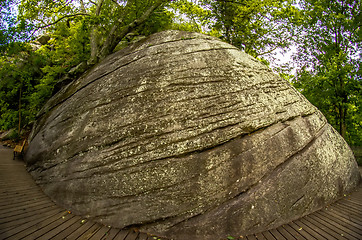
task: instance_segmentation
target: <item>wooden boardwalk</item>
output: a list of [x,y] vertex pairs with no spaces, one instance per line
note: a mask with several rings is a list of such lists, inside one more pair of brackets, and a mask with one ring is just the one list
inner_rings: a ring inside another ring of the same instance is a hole
[[[27,173],[23,162],[18,160],[12,160],[12,150],[4,147],[0,146],[0,239],[96,239],[139,240],[147,240],[164,239],[144,233],[137,232],[133,230],[122,230],[101,225],[87,220],[73,214],[55,205],[49,198],[45,196],[41,190],[34,182],[31,176]],[[274,240],[285,239],[347,239],[362,240],[362,185],[355,192],[326,208],[293,222],[275,229],[245,237],[233,236],[233,239],[270,239]]]

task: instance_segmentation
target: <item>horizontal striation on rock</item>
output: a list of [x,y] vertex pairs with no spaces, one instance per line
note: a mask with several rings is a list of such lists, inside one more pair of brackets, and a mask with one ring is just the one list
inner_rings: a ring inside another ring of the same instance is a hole
[[[311,157],[318,149],[316,142],[325,140],[330,144],[346,145],[326,121],[322,114],[288,83],[252,57],[215,38],[199,34],[174,31],[168,31],[154,35],[110,56],[78,79],[60,91],[49,101],[41,112],[32,132],[30,145],[26,157],[30,171],[36,180],[55,201],[70,208],[75,212],[117,227],[136,226],[162,234],[187,234],[181,230],[186,229],[196,236],[215,224],[214,219],[224,219],[232,211],[248,214],[250,205],[260,200],[249,200],[251,194],[269,197],[275,189],[270,182],[289,187],[281,194],[286,201],[301,204],[309,193],[303,187],[295,196],[291,196],[289,184],[282,182],[289,177],[285,169],[300,162],[300,169],[313,168],[315,163],[321,169],[332,162],[337,154],[332,151],[321,153],[314,164]],[[289,213],[279,206],[275,206],[279,211],[266,217],[249,216],[259,221],[240,219],[228,227],[251,232],[315,210],[320,206],[306,203],[303,207]],[[340,170],[353,181],[343,180],[343,192],[351,190],[358,181],[348,146]],[[213,228],[221,234],[226,233],[219,228],[226,227],[226,220]],[[337,196],[323,197],[327,203]],[[312,154],[303,155],[313,149]],[[262,202],[268,206],[275,205]]]
[[[313,108],[298,105],[301,96],[289,88],[286,84],[267,75],[274,75],[269,71],[262,82],[245,77],[236,78],[235,75],[240,75],[238,69],[230,70],[229,63],[224,62],[227,68],[223,70],[220,61],[228,56],[217,54],[211,54],[202,58],[212,59],[205,69],[192,69],[196,64],[192,61],[198,62],[197,58],[189,58],[179,53],[180,60],[170,64],[167,60],[153,67],[151,63],[156,62],[151,59],[146,62],[138,63],[144,68],[128,65],[129,69],[119,68],[117,72],[107,75],[108,79],[102,79],[92,91],[85,88],[75,94],[79,96],[68,99],[69,103],[56,110],[55,117],[48,119],[52,126],[65,125],[71,128],[82,125],[82,121],[87,123],[78,134],[74,134],[72,129],[67,130],[71,138],[67,140],[73,142],[74,135],[78,136],[80,143],[84,136],[91,136],[99,141],[96,146],[101,147],[114,141],[114,136],[102,136],[105,131],[116,131],[121,138],[127,134],[138,138],[133,141],[138,149],[140,145],[138,139],[146,139],[151,143],[154,139],[164,135],[168,142],[164,143],[171,149],[172,155],[179,154],[172,151],[179,149],[181,154],[199,149],[199,143],[204,135],[208,133],[210,144],[206,144],[206,148],[215,144],[212,136],[215,130],[218,136],[218,129],[229,128],[228,135],[223,137],[218,137],[216,145],[241,134],[249,132],[292,117],[312,112]],[[130,80],[125,76],[130,70],[135,68],[142,77],[138,78],[132,75]],[[173,70],[181,67],[181,69],[165,76],[161,75],[162,69]],[[182,139],[190,142],[189,138],[195,138],[192,144],[185,148]],[[147,151],[153,151],[152,145],[145,143]],[[269,94],[271,88],[276,88],[275,95]],[[117,119],[107,118],[108,114],[116,115]],[[212,65],[219,76],[214,78]],[[295,95],[293,99],[284,97],[291,94]],[[76,111],[67,111],[69,107],[73,107]],[[129,87],[131,79],[135,87]],[[165,56],[160,59],[170,59],[170,56]],[[165,125],[164,129],[159,129],[159,125]],[[168,150],[158,149],[165,154]],[[105,99],[103,92],[110,97]],[[137,149],[135,149],[129,153],[136,153]],[[181,76],[174,79],[172,75]],[[176,144],[170,146],[170,141]],[[294,116],[287,113],[292,111]],[[269,77],[271,81],[264,81]],[[148,73],[151,68],[153,73]],[[116,83],[113,79],[119,79]],[[252,123],[249,119],[255,119]],[[96,122],[102,122],[101,126]],[[58,140],[64,142],[64,138]],[[248,120],[243,122],[243,118]]]

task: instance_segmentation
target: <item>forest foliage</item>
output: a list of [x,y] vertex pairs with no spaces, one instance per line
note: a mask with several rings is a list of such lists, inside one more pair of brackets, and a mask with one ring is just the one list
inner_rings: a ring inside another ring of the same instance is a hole
[[[321,110],[328,120],[351,145],[362,145],[361,64],[361,21],[361,0],[171,0],[12,0],[0,0],[0,116],[0,128],[4,130],[17,127],[19,131],[33,122],[37,113],[48,99],[63,85],[74,79],[113,52],[153,33],[169,29],[199,32],[218,37],[257,58],[264,63],[271,66],[298,89],[315,105]],[[285,65],[276,65],[277,52],[285,53],[292,48],[296,49],[292,61]]]

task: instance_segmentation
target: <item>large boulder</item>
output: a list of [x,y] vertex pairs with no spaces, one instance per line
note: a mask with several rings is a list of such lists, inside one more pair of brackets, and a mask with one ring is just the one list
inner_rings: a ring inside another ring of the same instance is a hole
[[108,225],[122,228],[135,226],[141,230],[176,239],[217,239],[228,236],[237,236],[272,228],[312,212],[334,201],[355,188],[361,179],[353,153],[344,140],[326,121],[323,115],[286,81],[279,77],[257,60],[233,47],[215,38],[199,34],[175,31],[167,31],[156,34],[110,56],[81,77],[60,91],[49,101],[41,112],[32,132],[30,145],[26,154],[28,169],[42,189],[57,203],[76,213]]

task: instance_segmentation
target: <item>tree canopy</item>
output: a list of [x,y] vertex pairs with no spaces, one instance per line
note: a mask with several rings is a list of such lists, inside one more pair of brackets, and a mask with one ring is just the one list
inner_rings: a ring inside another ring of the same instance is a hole
[[221,1],[204,0],[204,5],[211,10],[213,19],[212,27],[219,32],[221,38],[255,57],[262,57],[271,53],[278,49],[286,49],[293,41],[294,34],[292,26],[298,17],[298,11],[291,0],[243,0]]
[[[281,55],[276,55],[277,51],[286,52],[292,46],[298,48],[290,65],[294,67],[294,73],[289,73],[288,78],[309,100],[321,110],[328,120],[350,144],[362,145],[361,130],[362,120],[361,109],[361,0],[187,0],[4,0],[0,0],[0,116],[0,129],[7,129],[17,127],[21,128],[35,119],[37,113],[46,101],[63,85],[74,79],[113,52],[125,47],[130,43],[156,32],[168,29],[174,29],[199,32],[218,37],[257,58],[268,65]],[[283,77],[288,75],[280,73]]]
[[294,79],[294,85],[315,105],[321,110],[330,122],[349,143],[361,145],[362,141],[362,116],[361,114],[362,106],[361,63],[361,42],[362,38],[361,31],[362,18],[361,13],[361,0],[338,0],[334,1],[322,0],[301,0],[303,18],[303,22],[299,30],[298,52],[295,57],[295,63],[297,63],[299,70]]
[[[26,22],[32,27],[33,31],[39,31],[50,28],[57,28],[62,24],[69,28],[76,22],[82,22],[86,25],[90,48],[89,56],[87,62],[88,65],[92,65],[103,59],[113,51],[121,40],[127,36],[148,32],[149,33],[157,31],[161,29],[169,22],[165,8],[166,4],[170,3],[170,0],[130,0],[126,1],[122,0],[102,0],[92,1],[80,0],[76,1],[68,0],[60,0],[56,1],[50,0],[23,0],[19,6],[19,15],[22,20]],[[151,21],[154,23],[151,28]],[[154,11],[159,8],[159,12]],[[150,28],[145,28],[146,25]]]

